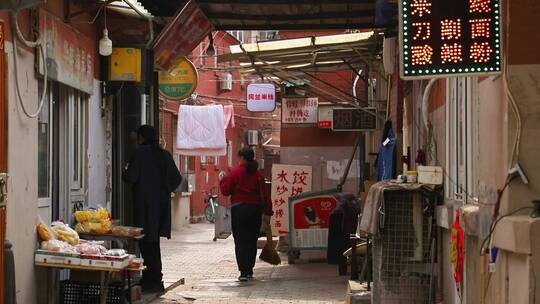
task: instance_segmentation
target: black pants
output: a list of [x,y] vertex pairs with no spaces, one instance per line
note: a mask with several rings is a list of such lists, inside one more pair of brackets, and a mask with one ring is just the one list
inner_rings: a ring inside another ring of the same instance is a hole
[[141,241],[139,244],[142,257],[144,259],[144,263],[147,268],[143,273],[141,284],[145,287],[154,287],[162,283],[162,264],[161,257],[160,244],[159,240],[155,242],[151,242]]
[[257,252],[257,241],[260,233],[260,229],[262,221],[262,214],[260,205],[246,204],[241,204],[233,207],[232,210],[232,229],[235,245],[235,251],[238,268],[242,275],[253,275],[253,269],[255,264]]

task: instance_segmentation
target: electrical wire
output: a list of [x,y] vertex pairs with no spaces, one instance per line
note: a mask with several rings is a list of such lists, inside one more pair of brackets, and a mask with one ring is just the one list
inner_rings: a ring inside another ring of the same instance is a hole
[[[19,11],[15,11],[11,13],[12,22],[13,26],[14,27],[17,34],[17,36],[21,41],[26,46],[29,48],[34,48],[40,45],[41,45],[41,36],[38,31],[37,36],[37,37],[35,41],[30,41],[26,40],[20,29],[18,22],[18,15]],[[13,37],[13,28],[11,31]]]
[[491,239],[496,227],[501,220],[509,216],[511,216],[516,214],[524,210],[534,209],[530,206],[527,207],[525,207],[519,208],[515,210],[500,217],[496,220],[493,223],[488,234],[484,239],[481,245],[480,251],[480,255],[483,255],[487,244]]
[[106,5],[107,4],[102,4],[99,8],[95,16],[89,21],[71,22],[73,24],[94,24],[101,12]]
[[[516,116],[516,133],[512,150],[512,153],[509,162],[509,168],[511,168],[514,162],[517,162],[519,158],[521,138],[522,128],[522,123],[520,111],[513,94],[509,86],[508,74],[508,53],[506,50],[504,53],[504,66],[505,66],[503,75],[504,81],[504,89],[515,116]],[[510,41],[509,40],[510,16],[509,3],[507,3],[506,15],[505,22],[506,26],[505,31],[506,41]],[[505,47],[508,48],[508,46]]]
[[[25,39],[22,35],[18,26],[17,17],[17,12],[11,14],[13,26],[11,27],[11,31],[13,38],[13,42],[12,46],[13,50],[13,55],[16,91],[17,98],[20,104],[24,114],[29,118],[34,118],[38,117],[45,102],[45,97],[47,96],[48,84],[48,74],[46,58],[44,50],[40,38],[41,35],[38,35],[39,39],[34,42],[30,42]],[[17,38],[21,40],[26,46],[34,48],[38,48],[43,66],[44,74],[44,86],[41,98],[37,109],[35,113],[29,113],[29,112],[24,103],[20,89],[19,79],[18,75],[18,71]],[[17,36],[16,38],[13,32],[13,28],[17,29],[16,30]]]

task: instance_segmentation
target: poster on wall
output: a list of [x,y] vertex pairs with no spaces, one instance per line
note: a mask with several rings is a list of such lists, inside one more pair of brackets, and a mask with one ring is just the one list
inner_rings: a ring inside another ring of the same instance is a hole
[[282,101],[282,123],[295,124],[317,124],[318,120],[318,98],[284,98]]
[[318,128],[321,129],[332,129],[333,115],[333,110],[334,106],[330,105],[320,105],[318,111]]
[[273,83],[253,83],[248,85],[246,94],[247,106],[248,111],[253,112],[273,112],[276,107],[276,89]]
[[496,74],[501,72],[502,62],[500,7],[500,0],[400,0],[400,45],[401,77],[407,79],[442,77],[461,75],[475,75]]
[[289,231],[289,196],[295,196],[312,190],[312,166],[297,166],[278,164],[274,164],[272,167],[272,191],[271,195],[273,207],[274,215],[271,222],[272,230],[274,235],[286,235]]
[[[64,23],[54,16],[41,9],[39,13],[40,23],[40,27],[43,31],[44,49],[46,60],[48,78],[52,79],[89,94],[93,93],[93,86],[95,55],[95,46],[93,41]],[[41,75],[44,75],[44,64],[39,56],[39,65],[38,70]]]
[[316,249],[321,248],[326,248],[328,244],[328,235],[330,219],[330,215],[337,206],[337,201],[335,197],[330,195],[322,195],[291,201],[290,214],[292,230],[291,237],[291,248],[299,249],[306,248]]

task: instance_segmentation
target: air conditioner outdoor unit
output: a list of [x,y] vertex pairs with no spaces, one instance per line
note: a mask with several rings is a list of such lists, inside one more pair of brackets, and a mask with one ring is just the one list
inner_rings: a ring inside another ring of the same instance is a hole
[[231,73],[224,73],[220,81],[220,87],[221,91],[232,91],[233,87],[233,78]]
[[259,141],[258,138],[258,131],[256,130],[248,130],[248,145],[251,146],[257,146]]

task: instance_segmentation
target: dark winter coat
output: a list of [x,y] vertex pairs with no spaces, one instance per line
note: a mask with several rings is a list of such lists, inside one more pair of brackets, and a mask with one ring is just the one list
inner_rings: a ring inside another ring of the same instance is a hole
[[170,238],[171,234],[171,194],[181,183],[182,177],[170,153],[167,151],[156,146],[144,145],[140,145],[136,150],[130,161],[124,174],[124,180],[133,185],[133,193],[135,224],[139,227],[143,227],[145,236],[144,241],[153,242],[158,241],[160,237]]

